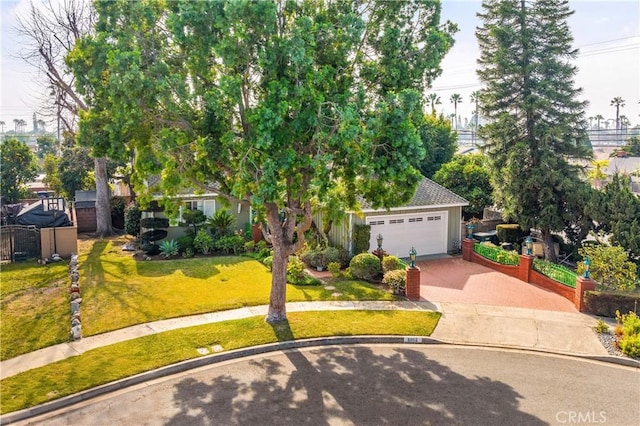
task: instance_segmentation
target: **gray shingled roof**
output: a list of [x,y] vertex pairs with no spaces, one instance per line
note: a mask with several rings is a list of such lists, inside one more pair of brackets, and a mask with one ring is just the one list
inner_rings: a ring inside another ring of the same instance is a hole
[[[412,208],[438,206],[442,207],[449,206],[465,206],[469,204],[467,200],[446,188],[425,177],[419,184],[413,197],[408,203],[396,208],[408,207]],[[361,208],[364,210],[371,210],[371,204],[361,199]]]

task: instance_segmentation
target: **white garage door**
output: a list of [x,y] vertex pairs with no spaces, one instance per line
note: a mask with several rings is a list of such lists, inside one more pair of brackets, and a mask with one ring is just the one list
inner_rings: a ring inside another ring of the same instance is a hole
[[377,234],[383,234],[383,249],[389,254],[404,258],[408,257],[410,248],[414,247],[419,255],[438,254],[447,252],[448,211],[438,212],[380,216],[367,217],[366,223],[371,226],[370,252],[377,248]]

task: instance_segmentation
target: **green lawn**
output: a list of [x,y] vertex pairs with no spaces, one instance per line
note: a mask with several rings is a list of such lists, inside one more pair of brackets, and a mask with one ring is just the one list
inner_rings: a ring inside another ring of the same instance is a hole
[[[83,335],[88,336],[150,321],[268,303],[271,280],[271,275],[267,268],[256,260],[236,256],[164,260],[136,261],[130,252],[123,252],[120,247],[128,240],[122,237],[113,239],[82,241],[80,245],[80,284],[83,300],[81,308]],[[4,264],[1,273],[1,324],[2,344],[0,355],[3,360],[44,347],[67,341],[70,329],[67,266],[60,264],[41,266],[34,263]],[[395,300],[392,295],[367,283],[358,281],[340,281],[332,283],[337,289],[329,291],[320,286],[287,286],[287,301],[338,300]],[[336,291],[342,293],[338,298],[331,295]]]
[[329,311],[325,312],[305,312],[289,313],[287,322],[274,326],[267,324],[262,317],[254,317],[241,320],[210,324],[171,331],[103,347],[42,367],[24,372],[0,381],[0,413],[5,413],[33,406],[119,379],[185,360],[201,356],[196,349],[220,345],[225,351],[273,342],[316,337],[377,334],[394,335],[427,336],[432,333],[440,317],[440,313],[413,311]]

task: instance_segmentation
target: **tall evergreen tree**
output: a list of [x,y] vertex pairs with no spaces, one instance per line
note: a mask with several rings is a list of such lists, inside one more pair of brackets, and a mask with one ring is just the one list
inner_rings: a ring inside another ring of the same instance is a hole
[[483,24],[476,32],[481,51],[478,74],[484,86],[479,95],[479,110],[490,123],[480,129],[480,133],[485,140],[494,189],[494,197],[508,219],[516,220],[524,229],[535,228],[541,232],[545,245],[545,254],[551,261],[556,259],[551,233],[571,226],[573,218],[582,214],[571,209],[583,204],[574,201],[575,194],[582,193],[584,184],[579,177],[579,167],[572,159],[592,157],[587,145],[586,124],[584,113],[585,102],[576,100],[581,91],[572,83],[577,69],[571,62],[578,53],[571,47],[572,37],[566,20],[573,12],[569,9],[567,0],[484,0],[480,15]]

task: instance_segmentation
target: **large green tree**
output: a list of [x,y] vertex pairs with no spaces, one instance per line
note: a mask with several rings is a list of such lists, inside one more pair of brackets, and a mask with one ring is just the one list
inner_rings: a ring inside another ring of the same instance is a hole
[[224,196],[251,201],[266,217],[267,237],[274,251],[272,284],[267,322],[285,320],[286,268],[288,257],[302,247],[305,231],[312,225],[311,201],[321,200],[339,184],[346,189],[342,207],[353,207],[359,194],[378,207],[394,206],[410,199],[421,176],[416,167],[424,153],[415,123],[422,118],[421,93],[440,72],[439,63],[453,42],[454,25],[440,22],[439,1],[301,1],[135,2],[119,0],[95,3],[98,19],[95,36],[83,38],[69,59],[82,92],[91,95],[90,110],[81,116],[80,138],[91,143],[97,152],[127,151],[136,153],[137,183],[147,174],[161,174],[160,190],[169,197],[184,187],[199,187],[217,191]]
[[469,201],[469,205],[463,208],[463,213],[466,220],[470,219],[474,217],[481,218],[483,217],[484,208],[491,206],[493,204],[492,197],[492,187],[490,181],[490,175],[485,163],[485,155],[478,153],[474,154],[456,154],[451,161],[446,163],[437,171],[433,177],[434,181],[449,189]]
[[595,222],[597,231],[601,231],[610,236],[609,241],[613,244],[622,246],[635,261],[640,261],[640,198],[631,192],[629,178],[617,174],[612,177],[611,182],[607,183],[601,191],[595,191],[588,205],[588,212]]
[[16,203],[25,192],[26,189],[25,184],[33,179],[37,176],[37,166],[36,157],[26,144],[14,138],[10,138],[0,143],[0,195],[2,195],[4,202],[11,203]]
[[566,0],[484,0],[480,16],[482,23],[476,33],[480,48],[478,76],[484,85],[479,94],[480,113],[490,122],[479,130],[486,143],[485,148],[492,174],[495,201],[500,205],[506,218],[516,221],[525,229],[537,228],[543,236],[546,257],[552,261],[556,258],[551,232],[564,230],[581,211],[576,211],[581,203],[574,195],[585,191],[584,184],[579,177],[579,167],[573,159],[590,158],[584,113],[585,103],[577,100],[580,90],[572,83],[577,69],[572,63],[578,52],[572,48],[572,38],[567,22],[572,13]]
[[424,121],[418,126],[420,138],[421,139],[426,153],[425,157],[419,164],[419,168],[421,172],[425,177],[432,178],[433,174],[440,169],[443,164],[451,160],[457,148],[457,133],[451,129],[451,122],[442,115],[438,116],[433,114],[424,116]]

